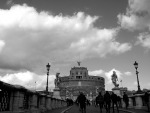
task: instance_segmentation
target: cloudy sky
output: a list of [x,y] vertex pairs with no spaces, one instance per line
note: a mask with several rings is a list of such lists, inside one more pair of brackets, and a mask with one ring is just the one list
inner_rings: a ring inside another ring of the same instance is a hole
[[150,77],[149,73],[150,65],[150,0],[0,0],[0,80],[12,84],[18,84],[30,89],[45,90],[46,80],[46,65],[48,62],[51,64],[49,80],[49,90],[54,88],[55,73],[60,72],[60,76],[68,76],[71,67],[77,66],[77,61],[82,61],[81,66],[87,67],[90,75],[101,76],[105,78],[105,85],[107,90],[110,90],[114,87],[111,82],[112,71],[116,71],[119,79],[118,83],[124,87],[128,87],[129,90],[137,90],[137,82],[134,65],[133,64],[136,60],[139,64],[139,78],[141,89],[145,88],[150,89]]

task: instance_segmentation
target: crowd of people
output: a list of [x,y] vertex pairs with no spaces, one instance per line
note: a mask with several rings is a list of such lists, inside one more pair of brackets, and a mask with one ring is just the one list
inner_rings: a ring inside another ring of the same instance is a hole
[[[95,107],[98,107],[98,105],[100,109],[100,113],[102,113],[102,109],[106,109],[106,113],[110,113],[110,108],[112,108],[113,113],[115,112],[114,107],[116,107],[116,109],[117,113],[119,113],[119,108],[122,108],[121,97],[116,95],[114,92],[111,92],[111,94],[107,91],[104,93],[106,94],[102,94],[100,91],[97,97],[95,99],[94,103]],[[79,107],[79,109],[82,113],[86,113],[86,107],[87,105],[91,105],[90,101],[87,99],[83,92],[80,92],[79,96],[77,97],[76,102]],[[129,98],[127,94],[126,93],[125,91],[123,94],[123,100],[125,104],[125,108],[128,109],[129,105]],[[145,104],[147,105],[148,111],[150,110],[149,107],[149,94],[146,92],[144,95]]]
[[[101,92],[99,92],[99,94],[95,99],[95,107],[99,106],[100,108],[100,113],[102,113],[102,109],[105,108],[107,113],[110,113],[110,108],[112,104],[113,113],[114,113],[115,109],[114,111],[114,107],[115,105],[118,113],[119,113],[119,107],[122,107],[121,102],[121,98],[122,97],[118,96],[112,92],[111,95],[107,90],[103,96]],[[79,104],[79,109],[82,113],[86,113],[86,105],[90,105],[90,103],[88,99],[86,97],[81,91],[79,95],[79,97],[78,95],[76,102],[78,106]],[[127,109],[129,104],[129,100],[127,95],[124,91],[123,100],[126,105],[126,109]]]
[[122,107],[121,104],[121,98],[112,92],[111,95],[107,90],[106,92],[103,96],[100,91],[99,94],[96,98],[95,101],[96,106],[99,105],[100,109],[100,113],[102,113],[102,109],[105,108],[107,113],[110,113],[110,108],[112,104],[113,113],[114,113],[114,107],[115,105],[118,113],[119,113],[119,111],[118,107]]

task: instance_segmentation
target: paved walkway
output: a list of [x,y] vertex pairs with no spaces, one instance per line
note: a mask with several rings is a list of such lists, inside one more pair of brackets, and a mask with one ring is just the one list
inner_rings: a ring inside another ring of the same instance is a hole
[[150,112],[146,111],[148,110],[142,109],[138,109],[128,108],[130,109],[125,110],[127,109],[121,109],[119,110],[127,111],[131,113],[150,113]]
[[46,113],[60,113],[67,110],[67,109],[71,107],[62,107],[64,108],[59,108],[45,112]]
[[[86,113],[100,113],[100,111],[99,107],[91,106],[87,106]],[[79,111],[79,107],[74,105],[71,109],[64,113],[81,113],[81,111]],[[106,113],[106,110],[104,108],[102,112],[105,113]],[[126,113],[122,111],[121,111],[118,113]],[[117,113],[116,109],[115,112],[116,113]],[[112,109],[111,112],[109,113],[112,113]]]
[[[74,105],[70,107],[66,107],[53,110],[46,112],[47,113],[81,113],[81,111],[79,111],[79,107],[75,105]],[[148,112],[145,110],[130,109],[126,110],[127,109],[121,109],[120,108],[119,113],[150,113],[150,112]],[[91,106],[87,106],[86,113],[100,113],[100,111],[99,107]],[[103,109],[103,113],[106,113],[106,111],[107,110]],[[112,108],[110,113],[114,113],[112,111]],[[115,112],[116,113],[117,113],[116,109]]]

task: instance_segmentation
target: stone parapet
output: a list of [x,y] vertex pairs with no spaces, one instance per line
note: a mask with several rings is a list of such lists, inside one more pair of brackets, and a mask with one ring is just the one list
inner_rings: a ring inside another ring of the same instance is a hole
[[[3,113],[3,112],[6,113],[39,113],[47,111],[53,109],[58,109],[56,108],[67,106],[66,101],[65,101],[61,99],[56,99],[51,97],[50,95],[42,94],[28,90],[21,86],[16,86],[18,87],[0,81],[0,112]],[[59,104],[62,102],[64,104]]]
[[[144,99],[144,94],[135,94],[131,96],[129,96],[129,108],[140,109],[147,109],[145,100]],[[125,107],[125,104],[122,97],[122,107]],[[150,92],[149,94],[149,100],[150,98]],[[149,106],[150,106],[150,105],[149,104]]]

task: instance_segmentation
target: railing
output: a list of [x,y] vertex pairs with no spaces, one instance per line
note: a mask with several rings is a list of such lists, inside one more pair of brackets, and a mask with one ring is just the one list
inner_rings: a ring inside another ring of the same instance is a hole
[[37,93],[37,92],[30,91],[23,87],[19,86],[15,86],[5,83],[1,81],[0,82],[0,112],[10,113],[14,112],[15,113],[38,113],[45,112],[45,111],[54,109],[62,107],[67,106],[67,105],[66,101],[59,99],[53,98],[49,95]]
[[[144,99],[144,94],[134,94],[136,95],[129,96],[129,106],[130,108],[141,109],[147,109],[146,103]],[[122,107],[125,107],[125,104],[122,98],[121,103],[122,101]],[[150,101],[150,92],[149,94],[149,103]],[[149,105],[150,107],[150,102]]]

